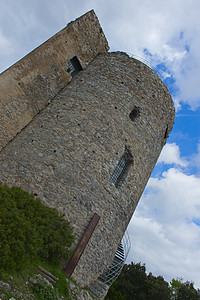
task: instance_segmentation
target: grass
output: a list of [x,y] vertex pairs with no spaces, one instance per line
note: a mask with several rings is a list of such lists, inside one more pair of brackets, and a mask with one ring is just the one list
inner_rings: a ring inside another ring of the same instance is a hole
[[[68,297],[69,293],[68,283],[66,280],[66,276],[61,267],[64,259],[65,263],[72,254],[70,248],[74,240],[71,227],[68,221],[54,209],[45,206],[39,199],[17,187],[10,188],[0,183],[0,275],[0,280],[9,283],[11,289],[6,291],[0,286],[0,294],[4,294],[7,300],[13,297],[16,299],[47,299],[52,300],[57,298],[58,294]],[[32,287],[28,280],[35,277],[39,273],[38,269],[39,265],[60,279],[54,284],[54,288],[48,286],[44,282],[38,281],[36,285]],[[19,296],[22,292],[22,297]],[[31,298],[27,295],[32,295]]]
[[[57,295],[66,297],[65,298],[69,296],[69,287],[68,278],[66,281],[66,276],[63,270],[58,266],[38,260],[28,264],[26,268],[24,268],[20,272],[14,271],[10,271],[12,272],[7,271],[1,272],[0,276],[0,280],[9,284],[10,286],[10,290],[6,291],[0,288],[0,294],[4,294],[6,296],[5,299],[10,299],[12,296],[16,299],[29,299],[28,296],[32,297],[31,299],[45,300],[57,299]],[[37,280],[37,284],[33,285],[29,280],[31,278],[36,279],[38,274],[42,274],[37,267],[41,266],[48,271],[58,278],[58,281],[53,285],[54,289],[42,280]],[[22,297],[19,295],[22,294]]]

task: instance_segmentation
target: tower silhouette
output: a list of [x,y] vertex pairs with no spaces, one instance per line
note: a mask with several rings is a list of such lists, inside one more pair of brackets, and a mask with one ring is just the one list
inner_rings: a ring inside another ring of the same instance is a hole
[[[108,48],[106,40],[94,12],[92,11],[69,24],[66,28],[2,74],[0,80],[4,84],[2,108],[9,111],[11,102],[15,108],[9,121],[5,113],[0,125],[5,128],[1,139],[0,166],[1,170],[0,181],[7,184],[20,186],[41,199],[46,205],[54,207],[70,221],[74,228],[75,240],[74,249],[78,249],[71,261],[66,267],[67,272],[81,285],[90,285],[94,282],[98,282],[100,277],[112,264],[116,251],[118,251],[118,259],[124,252],[118,248],[130,220],[173,125],[174,119],[174,106],[169,91],[157,74],[146,65],[122,52],[107,53]],[[66,57],[62,52],[67,44]],[[58,56],[59,44],[63,46]],[[89,40],[89,29],[91,33]]]

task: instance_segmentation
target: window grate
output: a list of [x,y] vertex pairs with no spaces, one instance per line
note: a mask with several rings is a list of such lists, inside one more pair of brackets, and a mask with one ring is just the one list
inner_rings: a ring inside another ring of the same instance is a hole
[[124,154],[120,159],[112,174],[110,180],[111,178],[111,182],[116,186],[114,187],[118,187],[119,185],[123,180],[125,175],[126,175],[129,164],[129,161],[125,158]]

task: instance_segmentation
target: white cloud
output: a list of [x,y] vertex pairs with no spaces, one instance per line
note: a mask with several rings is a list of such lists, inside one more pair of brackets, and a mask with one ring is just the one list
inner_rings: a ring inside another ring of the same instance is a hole
[[1,31],[0,32],[0,47],[2,50],[3,51],[7,51],[10,45],[9,41],[7,39]]
[[179,97],[174,96],[173,99],[175,107],[175,111],[178,112],[180,110],[181,110],[182,107],[180,101]]
[[178,165],[182,167],[186,167],[187,166],[187,162],[184,159],[180,158],[180,153],[179,146],[175,143],[167,143],[164,147],[162,151],[158,160],[158,163],[170,164],[174,164]]
[[147,264],[147,270],[152,272],[156,275],[163,275],[168,282],[174,277],[182,277],[186,280],[193,280],[198,287],[200,287],[199,271],[200,265],[200,241],[199,237],[200,231],[200,227],[193,222],[194,219],[200,219],[200,178],[191,175],[187,175],[180,171],[173,168],[163,173],[162,179],[151,178],[148,184],[147,191],[143,196],[132,220],[129,226],[129,230],[132,242],[132,248],[129,257],[129,262],[132,260],[136,262],[140,261]]
[[191,165],[192,165],[200,169],[200,140],[199,143],[197,145],[197,153],[191,156],[191,163],[190,161]]

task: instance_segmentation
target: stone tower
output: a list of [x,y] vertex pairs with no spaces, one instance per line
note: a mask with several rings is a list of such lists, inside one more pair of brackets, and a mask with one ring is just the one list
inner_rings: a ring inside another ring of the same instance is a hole
[[161,80],[149,67],[121,52],[106,53],[109,47],[93,10],[70,24],[66,28],[2,74],[0,79],[3,97],[1,105],[5,112],[1,120],[2,131],[0,159],[0,181],[7,184],[20,186],[39,197],[46,205],[53,207],[64,214],[74,227],[75,238],[74,249],[78,246],[87,227],[93,217],[98,215],[98,220],[92,230],[91,236],[73,270],[72,276],[82,285],[89,285],[98,278],[109,266],[131,218],[174,122],[174,106],[168,90]]

